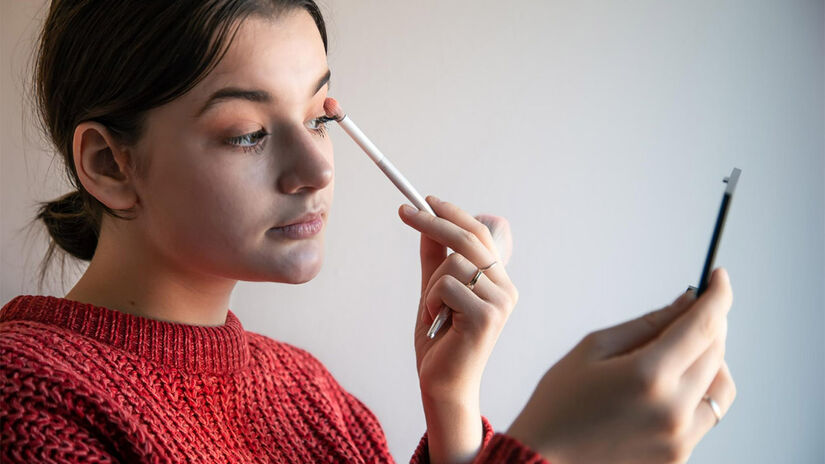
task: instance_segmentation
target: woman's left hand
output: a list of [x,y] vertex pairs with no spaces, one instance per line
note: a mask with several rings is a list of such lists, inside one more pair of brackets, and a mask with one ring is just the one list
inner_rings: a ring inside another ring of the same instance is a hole
[[[399,212],[404,222],[421,233],[420,254],[421,258],[422,286],[414,337],[419,378],[422,395],[442,403],[460,404],[468,399],[478,398],[482,374],[494,346],[505,323],[518,299],[518,292],[508,276],[498,248],[488,227],[472,216],[449,202],[442,202],[433,196],[428,196],[427,201],[438,216],[413,208],[409,215],[403,205]],[[451,318],[432,340],[427,337],[428,330],[444,304],[452,309]],[[482,274],[471,291],[467,285],[479,269],[491,265],[496,260],[497,264]],[[505,234],[509,240],[509,226],[504,218],[499,218],[502,227],[508,228]],[[495,217],[485,216],[485,222],[495,221]],[[448,256],[446,252],[448,247],[455,251]]]

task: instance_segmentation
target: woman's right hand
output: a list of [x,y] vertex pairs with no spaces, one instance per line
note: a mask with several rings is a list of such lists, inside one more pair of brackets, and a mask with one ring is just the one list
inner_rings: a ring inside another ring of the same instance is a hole
[[716,401],[724,416],[736,396],[734,383],[724,359],[728,312],[732,303],[732,292],[727,272],[721,267],[713,272],[708,289],[697,299],[694,291],[688,291],[668,306],[622,324],[590,333],[544,375],[524,409],[506,433],[537,451],[553,464],[604,463],[685,463],[698,442],[715,424],[716,419],[708,402],[702,399],[706,393]]

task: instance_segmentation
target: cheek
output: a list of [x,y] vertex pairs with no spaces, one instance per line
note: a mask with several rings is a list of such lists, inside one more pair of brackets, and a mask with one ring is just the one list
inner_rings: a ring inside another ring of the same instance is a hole
[[188,146],[184,144],[171,150],[155,151],[156,159],[145,187],[147,225],[150,233],[157,234],[157,238],[164,241],[168,251],[178,254],[197,255],[199,259],[205,259],[206,255],[225,254],[236,254],[250,245],[251,241],[260,239],[268,223],[276,221],[267,210],[266,186],[268,170],[249,162],[236,162],[232,157],[256,156],[244,153],[216,153],[214,149],[202,146]]
[[[144,206],[141,217],[141,225],[152,246],[168,259],[181,266],[240,280],[302,283],[311,279],[319,272],[323,259],[324,231],[315,239],[299,243],[274,242],[266,231],[283,219],[283,210],[296,208],[296,199],[285,199],[277,190],[278,165],[275,157],[216,148],[203,142],[178,141],[155,149],[152,153],[153,160],[145,181],[139,187]],[[331,208],[334,184],[334,168],[332,142],[325,138],[322,149],[333,168],[333,176],[329,184],[314,194]]]

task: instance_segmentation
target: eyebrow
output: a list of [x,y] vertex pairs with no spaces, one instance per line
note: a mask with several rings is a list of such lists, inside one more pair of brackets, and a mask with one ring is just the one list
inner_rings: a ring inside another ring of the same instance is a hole
[[[257,103],[271,103],[275,100],[270,93],[264,90],[258,89],[246,89],[230,86],[219,89],[211,95],[201,109],[196,113],[196,117],[200,116],[212,107],[223,101],[234,99],[239,99]],[[328,69],[322,77],[318,80],[310,97],[318,93],[324,85],[329,83],[332,71]]]

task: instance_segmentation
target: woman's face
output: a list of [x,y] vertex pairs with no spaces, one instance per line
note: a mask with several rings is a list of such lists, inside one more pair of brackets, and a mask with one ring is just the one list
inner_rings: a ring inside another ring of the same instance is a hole
[[[274,19],[250,18],[245,21],[223,59],[214,70],[186,94],[148,113],[145,130],[132,153],[148,162],[145,175],[134,181],[139,199],[137,224],[152,251],[178,267],[236,280],[304,283],[319,273],[323,258],[323,230],[333,198],[334,170],[332,145],[318,119],[324,116],[323,104],[327,96],[328,67],[323,43],[316,25],[307,11],[297,9]],[[304,215],[320,212],[320,226],[286,229],[280,227],[305,220]]]

